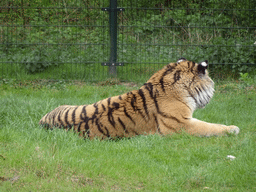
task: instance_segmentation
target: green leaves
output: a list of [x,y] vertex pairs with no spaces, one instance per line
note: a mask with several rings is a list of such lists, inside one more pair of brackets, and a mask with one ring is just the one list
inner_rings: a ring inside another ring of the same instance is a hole
[[56,52],[55,50],[49,49],[44,49],[39,47],[39,48],[33,50],[23,55],[24,56],[20,58],[20,62],[22,62],[25,67],[26,70],[31,73],[39,72],[43,71],[48,67],[52,65],[57,65],[57,63],[55,63],[58,59],[59,53],[61,52]]
[[[118,7],[124,7],[126,11],[118,12],[118,61],[128,63],[169,63],[179,57],[183,56],[191,60],[199,61],[207,58],[210,63],[226,65],[220,67],[235,72],[249,72],[254,68],[246,64],[256,64],[255,41],[255,30],[256,22],[253,11],[247,8],[254,4],[254,0],[246,0],[242,2],[214,0],[204,1],[181,1],[175,0],[169,1],[149,0],[133,1],[118,1]],[[3,24],[0,28],[0,57],[7,63],[22,63],[22,67],[31,73],[41,72],[50,67],[55,67],[64,63],[80,64],[85,63],[101,63],[109,60],[109,28],[108,13],[100,11],[101,8],[109,6],[109,0],[74,1],[68,0],[60,1],[36,0],[34,1],[17,1],[9,2],[12,8],[1,9],[0,16],[3,20]],[[0,6],[7,7],[6,1],[2,1]],[[211,69],[219,69],[219,66],[215,65]]]

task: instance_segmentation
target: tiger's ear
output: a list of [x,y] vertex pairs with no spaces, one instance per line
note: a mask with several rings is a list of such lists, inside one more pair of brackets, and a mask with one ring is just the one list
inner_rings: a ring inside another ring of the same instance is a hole
[[183,58],[179,58],[177,61],[177,63],[179,63],[183,61],[187,61],[187,59],[186,59],[182,57]]
[[206,60],[204,61],[200,63],[199,62],[198,68],[198,72],[201,73],[205,74],[205,71],[208,67],[208,61]]

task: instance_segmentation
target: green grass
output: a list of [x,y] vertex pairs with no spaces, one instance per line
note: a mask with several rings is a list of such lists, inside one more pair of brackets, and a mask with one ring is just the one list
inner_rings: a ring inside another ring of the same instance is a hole
[[[232,136],[203,138],[191,136],[185,133],[164,137],[156,135],[134,137],[117,140],[85,140],[74,133],[61,130],[44,130],[39,127],[38,122],[42,116],[59,105],[66,104],[82,104],[93,103],[103,98],[121,94],[140,86],[128,87],[124,85],[101,86],[76,82],[78,83],[40,81],[1,81],[0,86],[0,191],[145,191],[205,191],[256,191],[256,124],[255,120],[256,108],[256,91],[255,86],[247,86],[236,83],[224,83],[217,85],[217,90],[213,99],[205,109],[196,111],[194,116],[199,119],[214,123],[233,124],[239,126],[241,130],[240,135]],[[232,161],[227,159],[227,155],[232,155],[237,158]]]

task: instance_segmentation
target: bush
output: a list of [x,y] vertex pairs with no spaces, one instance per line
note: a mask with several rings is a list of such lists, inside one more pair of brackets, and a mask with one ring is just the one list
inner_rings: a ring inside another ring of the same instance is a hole
[[[190,60],[198,61],[207,59],[210,63],[226,65],[213,65],[214,70],[224,69],[234,72],[250,72],[253,68],[251,64],[256,64],[255,41],[255,31],[256,21],[252,11],[245,7],[254,5],[254,0],[246,0],[242,2],[214,0],[207,1],[197,0],[190,1],[167,0],[163,1],[155,0],[151,1],[143,0],[134,2],[126,0],[118,2],[120,7],[128,7],[125,11],[118,13],[119,30],[118,35],[118,61],[128,63],[167,63],[173,61],[182,56]],[[18,1],[1,1],[0,6],[9,7],[0,11],[3,24],[0,30],[0,57],[4,58],[3,62],[23,63],[23,67],[31,73],[42,72],[45,68],[54,67],[62,63],[97,63],[109,61],[109,33],[108,12],[100,12],[100,8],[109,6],[109,0],[75,1],[47,1],[35,0],[22,3]]]

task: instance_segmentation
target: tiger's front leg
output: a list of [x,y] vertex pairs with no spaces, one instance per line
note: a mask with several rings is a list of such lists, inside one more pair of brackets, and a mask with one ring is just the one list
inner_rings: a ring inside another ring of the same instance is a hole
[[159,132],[164,135],[170,134],[184,130],[188,133],[192,135],[199,136],[207,136],[205,137],[212,136],[219,136],[224,135],[228,133],[232,133],[237,134],[240,132],[239,128],[233,125],[232,126],[228,126],[220,124],[215,124],[202,121],[199,120],[194,118],[180,119],[175,119],[161,118],[159,122]]
[[226,126],[226,125],[210,123],[202,121],[199,120],[194,118],[190,118],[185,121],[185,128],[188,133],[192,135],[203,136],[218,136],[225,135],[228,133],[238,134],[240,130],[237,126],[232,125],[230,126]]

